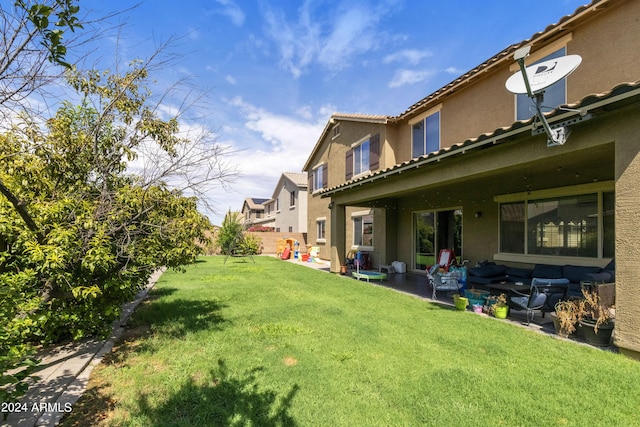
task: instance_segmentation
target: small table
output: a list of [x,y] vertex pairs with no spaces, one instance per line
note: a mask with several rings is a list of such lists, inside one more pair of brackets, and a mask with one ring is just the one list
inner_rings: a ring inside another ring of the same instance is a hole
[[493,291],[497,291],[501,293],[503,292],[507,292],[510,290],[525,290],[529,288],[529,286],[522,283],[506,282],[497,283],[486,285],[487,288]]

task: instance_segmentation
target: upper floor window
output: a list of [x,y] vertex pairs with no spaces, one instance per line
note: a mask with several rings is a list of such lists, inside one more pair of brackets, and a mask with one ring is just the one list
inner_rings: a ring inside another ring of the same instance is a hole
[[296,191],[291,191],[290,194],[290,207],[294,207],[296,204]]
[[313,192],[327,187],[327,180],[328,165],[324,164],[317,167],[311,171],[310,181],[310,186]]
[[376,134],[363,140],[346,152],[346,170],[345,179],[351,179],[354,175],[358,175],[369,171],[379,169],[380,149],[380,134]]
[[369,139],[368,139],[359,145],[353,148],[353,171],[354,175],[358,175],[369,170],[369,147],[370,143]]
[[415,158],[433,152],[440,150],[440,112],[438,111],[428,116],[422,120],[412,125],[412,157]]
[[341,125],[337,124],[332,128],[332,140],[340,135],[340,126]]
[[[544,92],[543,107],[543,112],[550,111],[558,106],[566,103],[566,78],[561,80],[546,88]],[[527,120],[535,114],[535,106],[534,101],[525,94],[518,94],[516,97],[516,120]],[[532,65],[560,57],[566,55],[566,48],[563,47],[529,65]]]

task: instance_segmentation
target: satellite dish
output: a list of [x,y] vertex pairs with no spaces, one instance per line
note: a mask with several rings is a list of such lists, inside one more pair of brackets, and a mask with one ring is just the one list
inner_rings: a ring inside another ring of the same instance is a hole
[[548,136],[547,146],[550,147],[564,144],[569,134],[569,130],[563,126],[559,128],[552,129],[545,117],[542,108],[544,89],[559,81],[570,74],[580,65],[582,58],[578,55],[569,55],[548,60],[525,67],[525,59],[528,55],[530,50],[530,46],[526,46],[517,50],[514,54],[514,59],[520,67],[520,71],[509,77],[505,84],[506,88],[511,92],[517,94],[525,94],[533,100],[534,100],[538,117],[542,123],[544,129]]
[[528,94],[531,96],[536,94],[567,76],[575,70],[580,65],[582,58],[578,55],[569,55],[560,57],[542,62],[526,67],[526,76],[528,80],[530,91],[529,93],[525,79],[522,74],[522,70],[509,77],[505,84],[506,88],[511,92],[517,94]]

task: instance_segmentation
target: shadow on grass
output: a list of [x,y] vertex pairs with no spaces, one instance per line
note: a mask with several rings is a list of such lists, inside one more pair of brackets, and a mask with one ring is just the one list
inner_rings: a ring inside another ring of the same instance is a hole
[[299,387],[295,384],[285,396],[278,396],[276,392],[267,390],[258,385],[255,374],[262,369],[257,368],[250,371],[242,377],[237,377],[230,372],[223,360],[218,360],[218,367],[210,371],[208,375],[192,376],[174,393],[157,405],[151,403],[148,395],[141,395],[138,400],[139,418],[145,418],[149,425],[174,425],[179,426],[212,425],[250,425],[266,427],[277,426],[297,426],[296,422],[288,413]]
[[171,295],[176,289],[166,288],[155,292],[138,307],[130,319],[121,337],[116,343],[113,351],[105,356],[104,363],[119,365],[124,363],[132,353],[149,351],[154,352],[156,348],[152,340],[146,339],[153,335],[172,339],[181,338],[190,333],[202,331],[217,331],[222,330],[223,324],[228,322],[219,312],[226,306],[217,301],[177,299],[167,301],[158,299],[163,296]]
[[175,338],[181,337],[188,333],[204,330],[221,330],[222,326],[227,320],[220,314],[221,310],[227,306],[215,300],[199,300],[183,299],[161,300],[159,296],[151,295],[151,298],[137,309],[130,323],[133,326],[149,325],[153,327],[154,332],[165,334]]
[[71,413],[66,414],[61,420],[59,425],[62,427],[75,427],[96,426],[103,422],[115,408],[115,403],[111,395],[107,390],[110,386],[106,384],[91,384],[74,405]]

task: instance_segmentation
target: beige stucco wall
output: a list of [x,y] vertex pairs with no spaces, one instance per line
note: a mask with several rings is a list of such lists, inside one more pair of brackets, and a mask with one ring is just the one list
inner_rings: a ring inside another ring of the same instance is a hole
[[[567,78],[567,103],[574,103],[588,95],[605,92],[622,82],[631,82],[640,79],[640,63],[637,59],[640,34],[640,24],[637,18],[640,14],[640,1],[621,1],[609,6],[595,19],[559,32],[533,45],[531,56],[535,55],[537,50],[545,48],[545,43],[561,40],[566,41],[567,54],[579,54],[584,60],[576,71]],[[515,121],[515,96],[505,89],[506,79],[515,71],[513,58],[506,58],[489,73],[480,73],[462,88],[443,99],[435,99],[416,112],[416,116],[437,105],[442,104],[440,112],[441,128],[441,147],[448,147],[508,125]],[[411,159],[411,127],[408,118],[394,125],[399,137],[390,139],[397,164]]]
[[614,86],[623,82],[630,82],[640,80],[640,61],[638,61],[638,41],[640,37],[640,23],[637,19],[640,15],[640,3],[636,0],[622,0],[609,3],[598,17],[572,30],[573,36],[572,40],[568,45],[568,54],[579,54],[583,59],[582,63],[569,78],[568,93],[568,101],[574,101],[582,98],[590,94],[607,92]]
[[[328,187],[333,187],[345,182],[346,166],[345,162],[346,154],[353,144],[369,136],[380,134],[381,151],[380,156],[380,169],[395,165],[395,155],[390,150],[391,144],[387,136],[387,129],[384,125],[357,121],[342,121],[340,125],[340,135],[334,139],[329,132],[321,143],[316,155],[309,163],[311,170],[323,163],[329,163],[328,172]],[[331,200],[322,198],[310,191],[307,200],[307,223],[308,241],[320,248],[320,257],[324,259],[330,259],[331,225],[331,212],[328,206]],[[324,219],[326,223],[325,234],[326,238],[324,242],[317,240],[317,219]],[[347,212],[348,226],[351,213],[363,209],[356,207],[350,207]],[[349,247],[352,240],[352,233],[346,240]]]
[[640,320],[640,230],[638,224],[640,217],[640,194],[638,187],[640,180],[640,131],[637,121],[639,111],[635,109],[626,115],[627,121],[617,129],[615,170],[616,176],[616,313],[615,343],[633,357],[640,358],[640,335],[638,331]]

